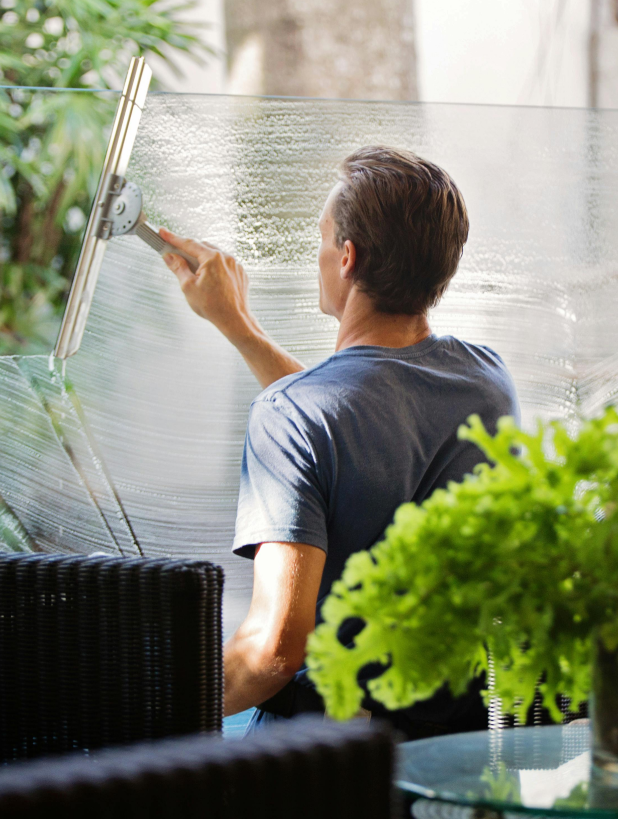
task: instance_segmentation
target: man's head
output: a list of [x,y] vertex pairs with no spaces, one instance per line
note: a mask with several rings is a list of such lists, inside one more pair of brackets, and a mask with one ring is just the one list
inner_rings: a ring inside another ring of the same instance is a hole
[[454,182],[444,170],[412,153],[378,146],[360,148],[342,162],[340,180],[330,193],[320,219],[322,238],[319,254],[320,278],[320,306],[323,311],[340,318],[350,289],[355,286],[370,297],[376,310],[386,313],[416,315],[423,314],[438,302],[456,271],[468,233],[469,224],[464,200]]

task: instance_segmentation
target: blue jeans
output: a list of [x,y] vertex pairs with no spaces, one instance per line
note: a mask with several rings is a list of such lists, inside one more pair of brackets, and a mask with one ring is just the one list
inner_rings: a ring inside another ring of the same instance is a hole
[[244,736],[246,737],[257,732],[274,725],[276,723],[286,721],[290,719],[282,716],[273,714],[260,709],[256,708],[246,728]]

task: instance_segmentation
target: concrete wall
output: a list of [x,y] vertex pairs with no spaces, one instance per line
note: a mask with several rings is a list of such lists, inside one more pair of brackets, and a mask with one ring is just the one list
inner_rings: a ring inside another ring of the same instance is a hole
[[272,94],[391,99],[417,99],[428,101],[517,105],[586,106],[590,104],[590,42],[592,11],[596,5],[598,34],[596,100],[600,107],[618,107],[618,0],[404,0],[219,0],[200,0],[197,8],[186,16],[211,23],[205,37],[223,57],[199,68],[186,58],[180,61],[187,77],[179,79],[165,71],[166,86],[169,90],[241,94]]
[[232,93],[259,93],[281,95],[372,99],[417,100],[414,22],[412,0],[340,0],[336,3],[331,0],[225,0],[229,79],[228,90]]

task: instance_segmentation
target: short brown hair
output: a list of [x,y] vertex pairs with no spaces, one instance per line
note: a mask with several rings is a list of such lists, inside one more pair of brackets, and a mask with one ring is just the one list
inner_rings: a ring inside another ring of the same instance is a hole
[[368,146],[358,150],[344,160],[340,168],[340,179],[343,184],[333,206],[336,242],[340,248],[346,240],[352,241],[356,248],[355,283],[373,299],[377,310],[388,313],[422,314],[437,304],[457,269],[468,234],[469,222],[463,197],[452,179],[445,171],[411,152],[379,146]]

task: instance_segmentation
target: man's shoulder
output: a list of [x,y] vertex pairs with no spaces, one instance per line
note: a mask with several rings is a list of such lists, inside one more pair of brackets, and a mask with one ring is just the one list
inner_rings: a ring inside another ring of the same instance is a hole
[[348,348],[303,371],[289,375],[275,382],[257,396],[253,403],[265,403],[285,412],[304,411],[312,415],[314,410],[323,411],[365,398],[372,393],[384,395],[383,386],[386,382],[392,390],[433,390],[433,386],[448,384],[455,376],[455,381],[460,387],[461,379],[473,386],[492,392],[515,394],[514,384],[505,363],[498,353],[489,347],[464,341],[452,336],[433,337],[417,346],[390,350],[368,346],[361,348]]
[[335,356],[331,356],[318,364],[299,372],[283,377],[267,387],[254,399],[254,403],[261,402],[269,402],[276,405],[292,401],[299,396],[306,395],[311,392],[318,386],[322,386],[333,378],[333,370],[338,369]]
[[470,386],[477,392],[477,400],[482,402],[487,413],[499,416],[510,415],[519,420],[520,412],[516,386],[509,370],[503,358],[489,346],[466,342],[453,337],[448,337],[450,349],[458,360],[453,369],[470,382]]
[[469,371],[475,377],[489,376],[490,379],[495,373],[499,378],[503,374],[508,374],[508,369],[502,357],[493,349],[487,345],[468,342],[453,336],[445,336],[440,338],[441,345],[437,353],[447,353],[447,357],[442,357],[442,367],[446,370],[452,370],[456,371],[462,369]]

